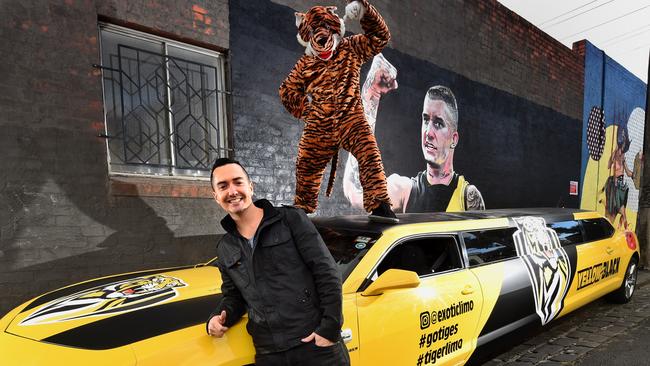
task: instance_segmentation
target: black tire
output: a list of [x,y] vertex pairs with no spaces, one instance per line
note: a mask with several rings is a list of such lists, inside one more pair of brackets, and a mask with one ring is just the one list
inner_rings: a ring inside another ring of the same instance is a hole
[[626,270],[625,276],[621,285],[618,289],[611,293],[607,295],[606,299],[611,302],[621,304],[628,303],[631,299],[636,287],[637,276],[638,272],[638,260],[636,257],[632,257],[630,261]]

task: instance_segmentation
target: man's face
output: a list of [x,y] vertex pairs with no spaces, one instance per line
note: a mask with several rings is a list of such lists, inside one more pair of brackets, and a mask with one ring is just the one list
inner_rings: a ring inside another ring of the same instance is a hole
[[458,134],[454,129],[449,112],[445,103],[440,100],[431,100],[425,97],[422,116],[422,147],[423,155],[428,164],[432,165],[437,168],[442,167],[449,157],[452,149],[452,144],[455,145],[458,140]]
[[226,164],[215,169],[213,173],[214,175],[213,194],[216,201],[224,210],[230,214],[238,214],[243,212],[252,204],[253,186],[247,177],[243,169],[238,164]]

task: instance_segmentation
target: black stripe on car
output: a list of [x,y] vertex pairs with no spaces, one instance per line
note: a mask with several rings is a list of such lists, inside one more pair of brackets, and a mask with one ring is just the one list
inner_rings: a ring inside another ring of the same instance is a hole
[[[536,314],[532,287],[524,263],[518,257],[505,262],[504,274],[505,274],[498,299],[485,325],[479,334],[478,345],[485,343],[485,338],[490,339],[495,337],[497,332],[502,328],[510,324],[517,323],[523,319],[530,319],[529,315]],[[535,320],[539,321],[537,315]]]
[[87,324],[54,335],[41,340],[44,342],[73,347],[94,350],[104,350],[119,347],[196,325],[206,323],[208,317],[221,300],[222,294],[217,294],[180,301],[143,309],[118,315]]
[[[524,263],[520,259],[508,261],[504,272],[508,274],[504,278],[499,297],[485,325],[480,333],[478,341],[478,347],[499,336],[507,330],[511,331],[515,329],[503,328],[511,324],[518,324],[522,326],[529,322],[533,321],[540,322],[539,316],[531,317],[528,316],[536,314],[535,305],[531,286]],[[569,259],[571,270],[568,281],[570,286],[576,273],[577,257],[576,247],[573,245],[563,247]],[[523,319],[529,320],[523,323]]]
[[[467,361],[466,366],[483,364],[500,353],[507,351],[509,347],[521,343],[522,338],[528,337],[541,328],[540,318],[536,312],[532,291],[532,287],[528,279],[524,263],[520,260],[510,260],[505,271],[508,275],[504,279],[499,297],[486,323],[479,336],[477,343],[477,348]],[[571,284],[576,273],[577,253],[575,245],[568,245],[563,247],[567,254],[571,268],[569,284]],[[522,285],[521,279],[526,279],[527,285]]]

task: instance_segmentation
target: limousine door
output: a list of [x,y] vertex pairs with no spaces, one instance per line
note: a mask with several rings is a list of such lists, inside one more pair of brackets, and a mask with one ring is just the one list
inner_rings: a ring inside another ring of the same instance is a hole
[[467,262],[471,272],[479,279],[482,288],[483,296],[482,312],[479,323],[479,331],[478,346],[485,346],[505,335],[531,324],[540,324],[540,319],[536,312],[532,283],[524,260],[518,255],[513,237],[518,229],[513,227],[500,228],[467,232],[462,233],[463,242],[467,255]]
[[412,271],[418,274],[420,283],[414,288],[387,289],[380,294],[368,296],[366,291],[357,294],[360,346],[360,365],[405,365],[409,364],[422,365],[448,363],[459,363],[468,357],[474,349],[478,321],[482,303],[480,286],[476,277],[461,265],[457,241],[454,236],[410,239],[393,247],[382,260],[373,274],[374,280],[390,269],[398,269]]
[[[621,282],[621,272],[625,272],[625,267],[621,267],[621,246],[626,244],[617,243],[614,228],[603,218],[579,220],[583,227],[584,241],[576,245],[577,259],[577,266],[573,283],[571,287],[571,295],[568,300],[568,311],[575,309],[617,288]],[[619,240],[624,240],[622,234]]]

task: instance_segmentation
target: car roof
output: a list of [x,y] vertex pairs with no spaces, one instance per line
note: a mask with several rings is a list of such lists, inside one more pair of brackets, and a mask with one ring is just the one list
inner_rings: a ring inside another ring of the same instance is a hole
[[401,214],[396,214],[399,219],[399,223],[395,224],[378,222],[371,220],[366,215],[350,215],[327,217],[316,217],[312,218],[312,222],[317,226],[352,230],[356,231],[380,233],[392,228],[404,225],[437,222],[443,222],[469,220],[494,219],[527,216],[540,216],[546,219],[547,222],[552,222],[574,220],[574,214],[588,211],[578,209],[566,208],[511,208],[509,209],[496,209],[456,212],[415,213]]

